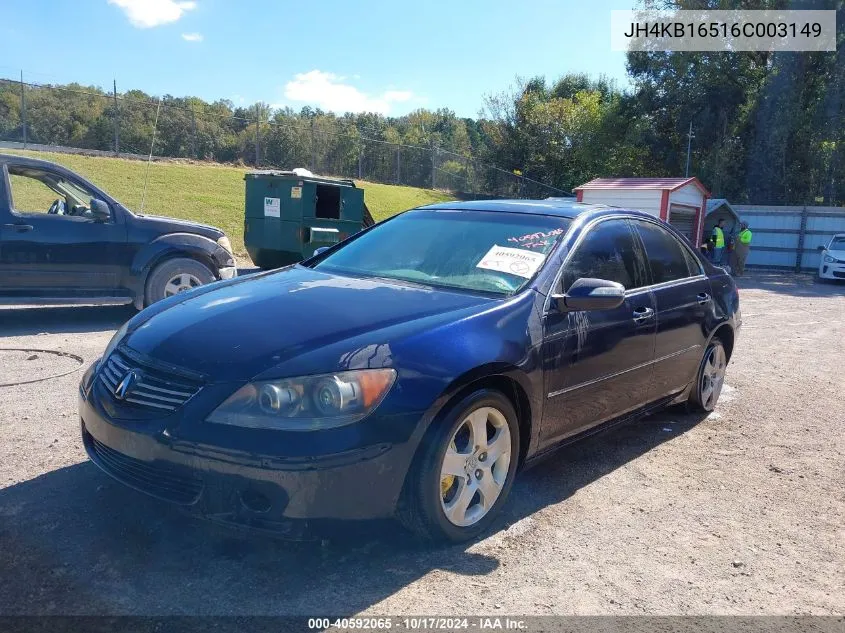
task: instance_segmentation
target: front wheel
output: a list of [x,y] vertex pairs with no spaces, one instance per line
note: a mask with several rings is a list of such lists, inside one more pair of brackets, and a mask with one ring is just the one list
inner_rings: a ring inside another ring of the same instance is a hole
[[464,398],[441,421],[436,421],[424,439],[407,481],[399,515],[400,520],[415,533],[427,540],[459,542],[473,538],[486,529],[495,518],[506,500],[515,476],[519,453],[519,434],[517,416],[512,404],[499,391],[481,389]]
[[695,385],[690,395],[689,403],[694,409],[707,412],[713,411],[720,395],[724,382],[727,364],[727,356],[720,338],[714,338],[709,344],[702,359],[697,376]]
[[173,258],[165,261],[155,267],[148,277],[145,290],[145,305],[149,305],[165,298],[187,291],[204,284],[210,283],[216,280],[214,274],[203,264],[193,259],[185,258]]

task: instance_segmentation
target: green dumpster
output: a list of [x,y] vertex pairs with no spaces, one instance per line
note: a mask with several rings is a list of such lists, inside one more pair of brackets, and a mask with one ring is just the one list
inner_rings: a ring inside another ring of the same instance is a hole
[[364,202],[364,190],[356,187],[352,180],[329,178],[311,175],[304,176],[290,171],[261,170],[245,174],[245,205],[244,238],[246,248],[253,262],[262,269],[270,269],[295,263],[311,256],[316,249],[333,245],[374,222]]

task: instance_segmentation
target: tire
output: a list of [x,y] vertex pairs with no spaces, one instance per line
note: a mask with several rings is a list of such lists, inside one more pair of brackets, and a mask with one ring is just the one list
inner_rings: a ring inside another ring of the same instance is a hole
[[[444,418],[433,423],[422,442],[409,472],[397,517],[411,531],[426,541],[461,542],[474,538],[488,528],[505,503],[513,483],[519,459],[519,436],[518,419],[512,403],[498,391],[481,389],[463,398],[453,406]],[[473,431],[473,422],[480,424],[483,418],[485,436],[482,443]],[[461,475],[443,473],[450,468],[445,461],[449,452],[448,464]],[[497,453],[492,461],[488,451]]]
[[712,412],[715,408],[724,382],[725,373],[728,361],[723,344],[719,338],[714,337],[708,345],[705,351],[696,376],[696,382],[691,391],[688,403],[690,409],[694,411]]
[[[145,288],[145,307],[174,294],[202,285],[213,282],[217,279],[208,267],[196,260],[187,258],[173,258],[158,264],[151,272],[148,277]],[[181,283],[176,283],[176,279],[181,276]]]

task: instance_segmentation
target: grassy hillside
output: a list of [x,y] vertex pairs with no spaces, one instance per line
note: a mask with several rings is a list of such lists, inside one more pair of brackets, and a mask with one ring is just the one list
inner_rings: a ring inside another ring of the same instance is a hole
[[[144,212],[200,221],[223,229],[230,237],[235,252],[242,257],[246,255],[243,243],[244,185],[243,176],[248,169],[214,164],[166,162],[153,162],[150,167]],[[134,211],[139,211],[147,164],[143,161],[54,153],[16,151],[10,152],[56,162],[81,174]],[[375,219],[379,220],[406,209],[425,204],[452,199],[446,192],[364,182],[356,183],[365,189],[365,201]],[[35,204],[41,204],[43,196],[34,191],[18,193],[19,199],[23,193]]]

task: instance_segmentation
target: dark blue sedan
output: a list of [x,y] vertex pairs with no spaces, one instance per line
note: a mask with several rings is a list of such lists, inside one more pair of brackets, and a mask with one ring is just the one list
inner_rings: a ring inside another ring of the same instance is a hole
[[294,535],[337,521],[394,517],[425,538],[458,541],[474,537],[487,527],[505,503],[517,470],[549,451],[602,429],[680,402],[708,412],[716,405],[741,321],[736,287],[728,275],[701,258],[672,227],[644,213],[557,200],[444,203],[408,211],[362,232],[311,259],[288,268],[212,284],[156,303],[125,324],[81,381],[79,405],[84,443],[93,462],[122,483],[217,521]]

